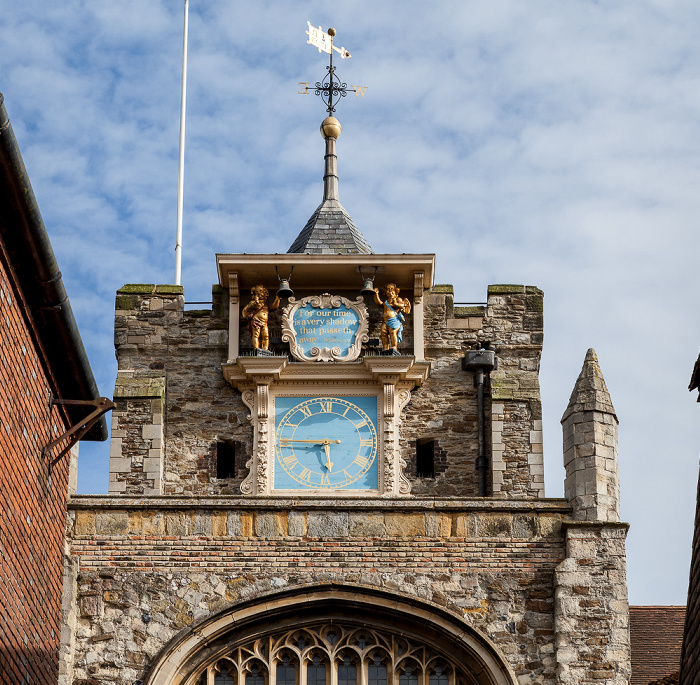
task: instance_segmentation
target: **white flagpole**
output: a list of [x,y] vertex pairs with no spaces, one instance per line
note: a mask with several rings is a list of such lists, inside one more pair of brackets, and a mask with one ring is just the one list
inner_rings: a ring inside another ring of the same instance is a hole
[[179,152],[178,185],[177,216],[177,221],[175,255],[175,285],[181,285],[182,232],[183,197],[184,175],[185,127],[186,99],[187,57],[188,31],[188,18],[189,0],[184,0],[183,56],[182,63],[182,76],[181,99]]

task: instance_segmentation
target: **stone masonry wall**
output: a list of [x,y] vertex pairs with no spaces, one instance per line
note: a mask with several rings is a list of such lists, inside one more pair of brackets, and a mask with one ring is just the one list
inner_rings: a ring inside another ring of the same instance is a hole
[[73,558],[77,564],[74,672],[75,681],[127,685],[142,677],[147,666],[171,638],[182,630],[239,601],[283,589],[336,582],[382,589],[443,606],[490,637],[511,664],[522,683],[555,684],[553,572],[565,557],[561,523],[569,508],[558,500],[537,505],[493,502],[481,507],[447,500],[298,502],[271,500],[199,499],[154,498],[107,498],[94,496],[73,498],[69,520]]
[[566,558],[558,567],[555,574],[556,620],[556,655],[558,682],[562,685],[628,685],[630,676],[629,610],[627,596],[625,542],[628,525],[623,523],[606,523],[568,522],[566,526]]
[[[475,467],[478,449],[477,399],[472,374],[461,370],[461,359],[466,351],[479,342],[484,312],[483,308],[474,308],[471,312],[455,311],[451,285],[438,285],[424,296],[426,359],[431,362],[431,375],[423,385],[413,391],[410,401],[404,409],[400,444],[402,456],[407,463],[407,473],[413,484],[412,492],[417,495],[459,496],[474,497],[478,495],[478,482]],[[435,478],[418,478],[416,471],[416,440],[434,439],[436,448]]]
[[164,441],[163,427],[165,376],[162,371],[141,372],[137,374],[132,371],[120,371],[116,381],[114,399],[116,406],[112,414],[111,449],[109,484],[109,493],[148,494],[160,494],[162,490]]
[[[212,310],[184,311],[184,290],[174,286],[135,285],[121,288],[116,299],[115,340],[120,373],[115,396],[118,405],[113,436],[110,492],[191,494],[238,494],[241,481],[245,478],[244,465],[252,451],[252,430],[239,393],[222,381],[221,364],[226,361],[228,328],[224,291],[216,285]],[[542,337],[542,292],[527,286],[490,286],[488,307],[454,307],[452,286],[436,286],[424,296],[426,357],[431,363],[431,375],[421,388],[415,389],[402,417],[400,448],[415,495],[477,496],[477,409],[473,373],[461,370],[463,353],[483,341],[494,344],[500,368],[492,374],[491,391],[486,393],[487,454],[493,451],[492,481],[487,488],[503,498],[531,498],[543,495],[541,416],[537,376]],[[416,477],[416,442],[427,439],[435,440],[435,478]],[[236,472],[233,478],[216,479],[216,445],[220,440],[236,445]],[[164,444],[158,448],[159,408],[147,398],[155,376],[165,379],[165,389],[150,396],[154,402],[163,397]],[[370,305],[371,335],[378,335],[379,309]],[[491,417],[491,402],[496,402],[497,416]],[[271,318],[271,335],[274,339],[276,318]],[[144,431],[154,434],[146,439]]]
[[454,307],[452,286],[435,286],[425,298],[426,356],[431,362],[431,376],[413,395],[406,408],[402,432],[402,455],[409,465],[409,475],[415,475],[415,439],[436,438],[440,451],[440,463],[436,465],[436,479],[415,479],[413,492],[417,494],[476,496],[478,491],[475,464],[477,453],[477,409],[473,373],[461,370],[461,359],[467,350],[487,341],[496,352],[498,367],[492,372],[485,399],[486,428],[486,452],[490,457],[491,482],[488,488],[496,498],[535,498],[544,496],[544,475],[541,406],[538,377],[543,338],[543,293],[535,287],[516,285],[489,286],[487,306],[483,307]]
[[[129,431],[128,424],[132,423],[133,441],[127,445],[120,433],[112,434],[112,462],[124,448],[131,451],[121,457],[131,460],[132,475],[120,474],[115,480],[132,483],[123,492],[182,494],[238,494],[240,483],[247,474],[241,470],[231,479],[217,479],[215,454],[218,441],[234,441],[244,454],[237,456],[236,463],[245,463],[245,453],[250,454],[252,438],[250,425],[246,419],[248,411],[240,399],[240,394],[224,382],[220,367],[227,357],[228,326],[222,290],[216,285],[213,291],[214,303],[211,310],[185,311],[183,288],[174,286],[135,285],[122,288],[116,293],[115,342],[120,371],[114,396],[118,404],[116,420],[120,431]],[[159,419],[163,421],[164,441],[161,455],[163,479],[159,489],[139,464],[144,457],[156,458],[154,441]],[[163,378],[163,392],[153,388],[154,378]],[[162,420],[154,404],[162,395],[163,401]],[[118,467],[127,466],[123,460]]]
[[493,486],[494,496],[509,498],[544,497],[544,472],[541,405],[539,385],[539,369],[543,340],[543,292],[534,286],[510,285],[493,285],[488,288],[487,312],[484,322],[482,336],[493,343],[499,366],[491,375],[492,426]]

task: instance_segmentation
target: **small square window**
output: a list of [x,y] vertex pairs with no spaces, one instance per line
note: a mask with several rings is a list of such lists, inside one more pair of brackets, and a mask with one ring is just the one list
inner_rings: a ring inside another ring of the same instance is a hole
[[435,439],[418,439],[416,442],[416,476],[420,478],[435,478]]
[[216,477],[220,479],[235,478],[235,443],[232,441],[217,441],[216,458],[216,469],[217,473]]

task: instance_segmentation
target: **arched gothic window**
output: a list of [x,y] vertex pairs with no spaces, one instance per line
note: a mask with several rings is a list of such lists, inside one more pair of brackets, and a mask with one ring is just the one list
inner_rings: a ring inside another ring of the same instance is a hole
[[321,621],[301,628],[277,632],[239,644],[202,671],[198,680],[199,685],[318,685],[422,685],[471,685],[475,682],[459,663],[427,644],[395,634],[386,630],[361,628],[348,624],[335,623],[329,624]]
[[185,631],[162,650],[149,669],[143,685],[330,685],[518,685],[515,672],[493,643],[456,616],[415,599],[407,600],[379,590],[339,585],[329,588],[325,585],[285,591],[234,606]]

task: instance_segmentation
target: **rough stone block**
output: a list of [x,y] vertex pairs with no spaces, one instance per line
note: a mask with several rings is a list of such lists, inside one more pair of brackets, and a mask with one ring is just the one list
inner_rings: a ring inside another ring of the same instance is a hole
[[212,536],[212,517],[211,512],[196,512],[192,515],[192,519],[190,527],[190,534],[194,536]]
[[215,537],[227,537],[227,515],[225,511],[215,511],[212,516],[212,535]]
[[95,513],[91,511],[77,510],[75,518],[74,531],[76,536],[81,536],[94,535],[95,531]]
[[403,537],[426,536],[425,514],[419,513],[399,513],[387,512],[385,516],[386,535],[393,537]]
[[253,537],[253,521],[254,517],[252,512],[245,511],[240,513],[241,536],[248,538]]
[[163,514],[147,511],[141,512],[131,512],[128,519],[129,529],[129,533],[137,535],[150,536],[162,536],[165,532],[165,523]]
[[280,537],[286,535],[287,529],[287,517],[286,513],[272,512],[260,512],[255,514],[255,534],[259,537]]
[[540,534],[544,537],[559,537],[561,534],[562,523],[560,517],[542,514],[538,518],[539,528]]
[[350,535],[355,536],[359,536],[380,537],[386,535],[386,529],[383,514],[359,512],[350,512],[349,525]]
[[523,538],[528,539],[538,535],[537,516],[518,515],[513,518],[513,536],[517,538]]
[[307,520],[305,512],[290,511],[288,515],[288,535],[295,537],[305,537],[307,533]]
[[349,514],[346,512],[331,512],[322,511],[320,512],[309,512],[307,520],[307,536],[312,537],[320,538],[327,537],[347,537],[349,534]]
[[449,514],[437,512],[430,512],[425,515],[426,531],[426,536],[433,537],[447,538],[451,536],[452,518]]
[[99,595],[89,595],[80,598],[79,605],[80,616],[84,618],[95,618],[101,616],[103,612],[103,598]]
[[477,524],[475,514],[458,514],[453,517],[452,528],[452,536],[460,538],[472,538],[476,536]]
[[95,519],[95,530],[97,534],[104,535],[126,535],[129,531],[129,517],[126,512],[114,511],[103,511],[96,514]]
[[243,533],[242,521],[240,512],[235,511],[231,511],[227,513],[226,533],[228,537],[240,537]]
[[482,513],[477,516],[477,532],[479,536],[488,537],[510,537],[512,534],[512,518],[508,515],[486,513]]
[[183,512],[178,512],[174,513],[165,513],[165,530],[167,535],[172,536],[176,536],[178,537],[187,535],[187,528],[188,518]]

